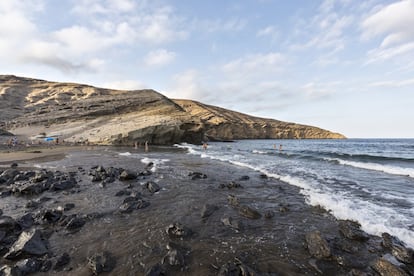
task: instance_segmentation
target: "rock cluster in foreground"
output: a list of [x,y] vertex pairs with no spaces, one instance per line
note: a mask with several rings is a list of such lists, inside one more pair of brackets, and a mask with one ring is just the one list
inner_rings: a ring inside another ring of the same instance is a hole
[[[385,233],[380,237],[371,236],[361,230],[358,223],[351,221],[337,221],[324,211],[306,205],[293,188],[262,175],[240,175],[239,168],[197,165],[200,170],[190,172],[188,167],[171,167],[155,172],[153,162],[139,168],[122,168],[103,165],[88,167],[78,166],[75,171],[55,171],[43,169],[20,170],[18,166],[0,170],[0,196],[3,202],[7,200],[17,206],[26,201],[24,207],[0,212],[0,275],[26,275],[38,272],[80,275],[108,273],[148,275],[248,275],[414,275],[414,252],[395,237]],[[92,200],[92,206],[84,206],[88,199],[101,195],[105,200]]]
[[41,134],[60,136],[64,140],[74,142],[86,141],[98,144],[124,144],[143,143],[147,141],[152,144],[171,144],[183,142],[198,143],[209,140],[262,139],[329,139],[346,138],[342,135],[315,127],[250,116],[221,108],[187,100],[172,100],[152,90],[145,90],[125,91],[104,89],[80,84],[51,82],[33,79],[3,75],[0,79],[0,108],[2,112],[0,127],[13,133],[32,137]]

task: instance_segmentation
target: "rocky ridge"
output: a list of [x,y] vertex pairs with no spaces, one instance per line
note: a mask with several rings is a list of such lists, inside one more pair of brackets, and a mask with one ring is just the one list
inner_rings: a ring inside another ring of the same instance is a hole
[[71,142],[84,141],[99,144],[127,144],[148,141],[152,144],[170,144],[182,142],[199,143],[204,140],[263,139],[268,138],[311,139],[326,138],[330,139],[345,138],[343,135],[314,127],[268,119],[259,118],[213,106],[189,100],[172,100],[151,89],[127,91],[106,89],[80,84],[51,82],[2,74],[0,78],[0,109],[2,113],[0,119],[0,128],[18,135],[32,137],[42,133],[50,136],[54,135]]

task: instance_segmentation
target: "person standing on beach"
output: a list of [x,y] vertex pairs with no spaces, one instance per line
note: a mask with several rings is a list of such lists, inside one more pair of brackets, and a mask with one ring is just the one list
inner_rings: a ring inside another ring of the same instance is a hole
[[148,141],[145,141],[145,152],[148,152],[149,150]]

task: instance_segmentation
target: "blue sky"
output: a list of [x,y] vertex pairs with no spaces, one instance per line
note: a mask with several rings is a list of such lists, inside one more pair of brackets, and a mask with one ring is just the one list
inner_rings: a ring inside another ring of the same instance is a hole
[[76,82],[102,87],[125,89],[152,88],[171,98],[188,98],[257,116],[313,125],[342,133],[349,137],[390,137],[413,138],[414,98],[414,0],[395,1],[373,0],[328,0],[324,1],[292,0],[214,0],[208,1],[178,0],[1,0],[0,5],[0,74],[12,74],[55,81]]

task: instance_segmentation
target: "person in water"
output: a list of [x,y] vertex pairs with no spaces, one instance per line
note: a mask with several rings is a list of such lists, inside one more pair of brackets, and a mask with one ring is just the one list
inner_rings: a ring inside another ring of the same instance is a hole
[[203,149],[206,150],[207,150],[207,146],[208,147],[207,143],[203,143]]
[[280,144],[279,147],[279,151],[282,151],[282,144]]

